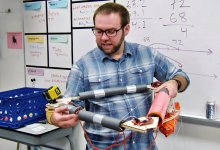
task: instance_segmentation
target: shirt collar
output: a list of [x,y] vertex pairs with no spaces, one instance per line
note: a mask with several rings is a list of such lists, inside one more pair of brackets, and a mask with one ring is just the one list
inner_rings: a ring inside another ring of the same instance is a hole
[[[132,49],[130,45],[130,44],[125,41],[125,51],[123,55],[126,56],[124,57],[130,56],[134,53],[132,53]],[[112,58],[107,55],[101,50],[98,48],[97,54],[98,54],[103,62],[105,59],[109,59],[112,60]]]

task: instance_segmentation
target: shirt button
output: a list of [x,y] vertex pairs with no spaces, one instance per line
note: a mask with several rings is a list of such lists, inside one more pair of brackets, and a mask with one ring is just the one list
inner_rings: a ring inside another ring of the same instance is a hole
[[101,81],[100,77],[99,80],[100,81]]
[[121,82],[124,80],[120,79]]
[[133,144],[135,144],[135,141],[133,141]]
[[142,70],[138,70],[140,71],[141,74],[142,72]]
[[131,111],[133,111],[132,107],[130,110]]

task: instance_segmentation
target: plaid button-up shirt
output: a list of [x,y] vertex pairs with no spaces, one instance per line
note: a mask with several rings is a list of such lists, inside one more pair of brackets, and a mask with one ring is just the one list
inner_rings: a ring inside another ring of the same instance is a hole
[[[81,58],[72,68],[68,78],[67,89],[64,96],[77,96],[80,92],[100,89],[114,87],[121,87],[131,85],[148,84],[152,83],[154,77],[158,80],[163,82],[171,79],[176,75],[185,76],[189,83],[189,77],[180,69],[174,66],[165,56],[149,47],[137,44],[125,42],[125,50],[123,55],[119,60],[115,60],[110,57],[97,48],[92,50]],[[149,91],[142,93],[118,95],[110,97],[86,100],[82,103],[77,103],[84,106],[86,110],[99,114],[121,119],[125,119],[129,116],[134,116],[139,117],[146,116],[152,103],[152,93],[149,89]],[[84,127],[93,144],[101,149],[113,144],[118,134],[116,131],[103,127],[97,124],[85,123]],[[131,137],[127,142],[126,149],[137,150],[145,150],[149,147],[153,140],[153,134],[151,130],[145,134],[138,133]],[[133,131],[127,130],[125,132],[126,136],[130,135]],[[121,146],[113,148],[118,150],[124,148],[122,144]],[[125,137],[121,136],[118,141],[122,141]],[[157,149],[156,146],[151,149]],[[90,145],[87,146],[91,149]]]

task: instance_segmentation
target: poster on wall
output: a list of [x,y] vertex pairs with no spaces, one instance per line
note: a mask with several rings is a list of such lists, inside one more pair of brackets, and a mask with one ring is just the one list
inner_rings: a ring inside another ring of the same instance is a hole
[[52,34],[54,35],[49,35],[49,66],[52,67],[70,68],[71,68],[72,64],[71,47],[71,35],[66,35],[56,34]]
[[93,21],[93,15],[96,9],[103,4],[109,2],[113,2],[112,0],[110,1],[95,1],[79,3],[72,3],[72,27],[76,28],[79,27],[92,27],[94,26]]
[[8,48],[11,49],[22,49],[23,45],[22,42],[23,44],[22,36],[22,32],[8,32],[7,35],[7,40]]
[[46,26],[46,5],[44,1],[40,2],[25,2],[24,5],[24,33],[45,33],[47,31]]
[[26,86],[28,87],[45,88],[49,88],[56,85],[60,88],[62,95],[66,90],[66,84],[68,76],[70,70],[53,69],[49,68],[43,68],[27,67],[26,70]]
[[70,5],[71,7],[69,0],[61,0],[57,1],[48,1],[48,6],[47,10],[48,18],[48,32],[56,33],[71,32],[71,20]]
[[25,35],[25,55],[26,65],[43,66],[48,66],[48,62],[47,59],[48,55],[47,50],[47,39],[46,35]]

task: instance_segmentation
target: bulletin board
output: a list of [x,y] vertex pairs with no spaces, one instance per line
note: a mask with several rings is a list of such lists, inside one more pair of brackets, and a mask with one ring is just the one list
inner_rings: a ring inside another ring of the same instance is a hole
[[72,60],[71,54],[72,56],[71,47],[72,39],[71,35],[53,34],[48,36],[49,40],[49,67],[50,67],[71,68],[72,64],[71,58]]
[[96,2],[92,1],[94,2],[75,3],[72,3],[72,20],[73,28],[82,27],[93,27],[93,15],[96,9],[101,5],[107,2],[105,1],[100,1]]
[[[94,48],[96,46],[93,35],[91,29],[93,25],[92,19],[93,13],[99,6],[111,0],[95,1],[71,0],[27,0],[23,1],[24,19],[24,43],[25,51],[26,79],[26,86],[35,87],[48,88],[54,85],[58,85],[63,94],[66,89],[66,83],[69,72],[73,64],[86,52],[90,50],[91,46]],[[85,37],[87,33],[89,40],[87,44],[81,44]],[[88,45],[85,47],[81,45]]]
[[60,2],[54,1],[50,0],[52,1],[47,1],[47,5],[48,25],[48,32],[50,33],[71,32],[71,2],[70,4],[69,0],[63,0]]
[[48,55],[47,52],[47,39],[46,35],[25,35],[25,57],[26,65],[40,66],[44,66],[46,67],[48,65],[47,60]]
[[66,84],[69,71],[69,70],[54,69],[50,68],[42,68],[30,67],[26,67],[26,80],[32,82],[27,82],[26,86],[29,87],[41,87],[48,88],[54,85],[58,85],[61,91],[61,93],[64,93],[66,88]]
[[[218,109],[220,106],[220,99],[218,95],[220,79],[220,43],[219,45],[220,37],[220,1],[216,0],[208,1],[192,0],[194,1],[184,0],[178,1],[174,0],[169,1],[159,0],[116,0],[114,2],[119,3],[128,8],[131,18],[131,30],[126,39],[126,41],[139,43],[154,48],[162,53],[172,62],[178,67],[183,69],[189,75],[191,82],[189,87],[186,92],[179,94],[176,99],[182,104],[182,114],[189,114],[201,116],[205,116],[206,110],[206,101],[215,101]],[[43,55],[47,57],[47,64],[42,56],[42,63],[38,65],[37,60],[32,62],[27,57],[31,57],[30,53],[26,56],[27,67],[39,68],[41,67],[49,72],[54,71],[62,72],[62,68],[65,75],[69,75],[67,69],[83,55],[96,46],[95,40],[91,30],[93,25],[92,20],[92,16],[95,9],[100,5],[108,1],[82,1],[76,0],[68,1],[68,6],[64,8],[59,8],[58,12],[63,13],[60,18],[54,19],[53,23],[46,19],[48,12],[52,13],[53,10],[48,6],[49,0],[47,1],[40,1],[42,7],[36,6],[30,10],[24,7],[26,19],[25,32],[28,33],[24,36],[40,33],[46,36],[46,48],[47,54]],[[66,57],[72,61],[59,61],[55,53],[52,48],[55,44],[62,50],[63,47]],[[68,43],[53,43],[48,39],[53,35],[67,35],[68,39]],[[220,112],[217,108],[216,114],[216,118],[220,118]],[[26,49],[31,43],[25,43],[25,51],[31,51]],[[30,81],[29,74],[26,80],[29,86]],[[44,83],[42,79],[41,87],[48,84]],[[23,2],[28,4],[34,2]],[[66,15],[65,20],[61,19]],[[60,26],[59,22],[63,22]],[[37,23],[39,25],[31,25]],[[65,24],[65,27],[61,27]]]
[[35,2],[25,2],[24,5],[24,33],[46,33],[46,5],[44,1],[37,1]]

